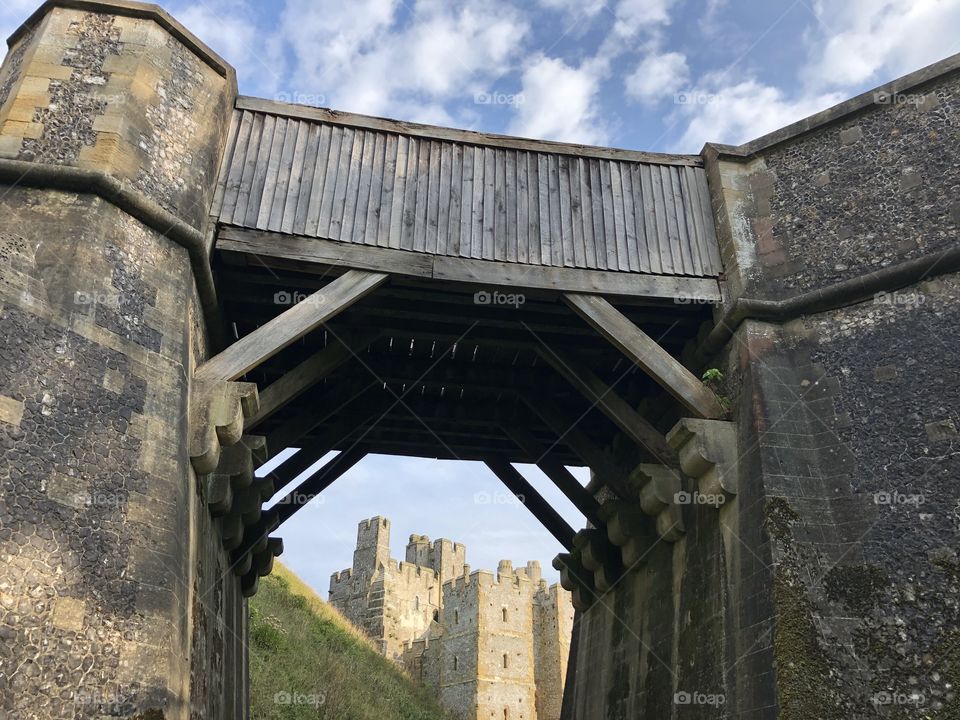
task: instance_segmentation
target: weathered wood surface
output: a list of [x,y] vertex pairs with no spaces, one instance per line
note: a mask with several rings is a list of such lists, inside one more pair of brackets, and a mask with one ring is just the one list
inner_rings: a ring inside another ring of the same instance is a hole
[[218,232],[217,249],[259,256],[258,264],[270,264],[270,259],[303,263],[306,270],[311,266],[335,266],[374,270],[387,269],[391,274],[506,288],[513,290],[538,289],[613,295],[628,298],[698,298],[705,302],[719,303],[723,298],[716,278],[637,274],[599,270],[531,265],[408,252],[393,248],[341,243],[322,239],[230,227],[223,227]]
[[560,355],[554,350],[541,347],[538,351],[541,357],[578,390],[591,404],[596,406],[622,430],[630,438],[648,451],[660,462],[670,467],[679,467],[679,460],[674,449],[667,442],[665,436],[621,398],[619,394],[585,365],[566,353]]
[[387,280],[388,274],[356,270],[351,270],[247,335],[238,340],[216,356],[207,361],[196,370],[195,378],[199,381],[235,380],[315,328],[367,295]]
[[485,461],[486,465],[550,533],[568,550],[572,549],[575,532],[563,518],[507,460],[493,458]]
[[636,153],[540,142],[435,128],[430,134],[412,125],[357,116],[294,113],[290,107],[267,104],[236,111],[213,212],[222,224],[447,257],[470,258],[514,264],[695,277],[717,277],[722,269],[713,222],[697,157]]
[[595,329],[649,375],[698,418],[717,419],[724,417],[724,412],[716,395],[655,341],[603,298],[593,295],[567,293],[564,297],[565,302]]

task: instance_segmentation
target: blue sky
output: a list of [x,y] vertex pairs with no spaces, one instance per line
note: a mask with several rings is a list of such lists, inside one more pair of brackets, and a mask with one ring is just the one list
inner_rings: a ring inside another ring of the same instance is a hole
[[[168,10],[237,68],[241,93],[356,112],[486,131],[654,151],[698,152],[705,141],[742,143],[851,96],[960,51],[960,0],[540,0],[159,0]],[[499,558],[540,559],[546,571],[559,546],[481,465],[371,456],[283,527],[285,561],[319,590],[326,592],[330,572],[349,566],[358,520],[381,513],[392,518],[394,556],[401,557],[407,536],[413,532],[465,541],[473,568],[495,568]],[[5,0],[0,6],[0,31],[7,35],[41,2],[37,0]],[[526,472],[576,528],[584,521],[538,472]]]

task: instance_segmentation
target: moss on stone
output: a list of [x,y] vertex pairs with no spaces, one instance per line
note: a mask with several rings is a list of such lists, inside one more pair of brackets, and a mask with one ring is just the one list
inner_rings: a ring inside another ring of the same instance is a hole
[[845,607],[861,614],[867,613],[876,603],[889,581],[887,573],[877,565],[864,564],[866,565],[835,566],[825,575],[824,584],[828,600],[842,603]]
[[777,573],[774,583],[774,594],[777,611],[774,640],[777,692],[781,712],[779,720],[808,720],[813,717],[822,720],[843,720],[844,715],[828,688],[830,681],[830,668],[818,641],[818,635],[810,605],[801,588],[793,585],[784,573]]
[[792,524],[799,520],[799,516],[782,497],[772,497],[767,502],[765,508],[765,514],[764,527],[771,537],[783,541],[789,536]]

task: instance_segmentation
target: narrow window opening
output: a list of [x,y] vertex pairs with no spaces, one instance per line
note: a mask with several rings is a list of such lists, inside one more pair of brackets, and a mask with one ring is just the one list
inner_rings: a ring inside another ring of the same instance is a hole
[[503,622],[507,622],[508,620],[508,612],[507,608],[503,608],[502,611],[502,618]]
[[504,653],[503,658],[503,668],[507,668],[508,666],[508,655]]
[[453,670],[457,672],[459,664],[458,657],[454,656],[453,659]]

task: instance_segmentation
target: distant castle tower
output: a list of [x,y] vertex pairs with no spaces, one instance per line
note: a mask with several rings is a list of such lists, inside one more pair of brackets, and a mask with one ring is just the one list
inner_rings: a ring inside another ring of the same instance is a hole
[[410,535],[404,563],[389,559],[389,520],[378,517],[360,522],[353,567],[331,575],[329,602],[379,643],[383,654],[404,663],[413,675],[435,689],[441,702],[460,720],[557,720],[559,715],[572,629],[573,610],[568,592],[541,579],[540,563],[534,561],[515,571],[510,561],[501,561],[496,576],[490,571],[472,571],[465,563],[465,546],[442,538],[432,544],[426,535]]

